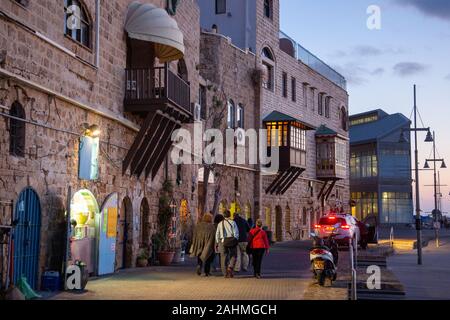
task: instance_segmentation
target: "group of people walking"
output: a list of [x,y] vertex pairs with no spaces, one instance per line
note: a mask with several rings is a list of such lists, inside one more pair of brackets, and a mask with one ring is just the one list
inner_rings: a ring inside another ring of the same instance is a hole
[[261,278],[261,267],[264,254],[269,254],[269,240],[267,234],[262,228],[262,222],[259,218],[254,226],[251,220],[245,220],[237,212],[232,220],[230,211],[225,211],[223,215],[216,215],[214,220],[212,214],[204,214],[201,222],[196,226],[190,251],[191,257],[197,258],[197,273],[200,277],[203,269],[205,276],[211,276],[211,266],[218,257],[220,260],[220,268],[225,278],[233,278],[235,272],[247,272],[250,262],[250,257],[252,261],[254,277]]

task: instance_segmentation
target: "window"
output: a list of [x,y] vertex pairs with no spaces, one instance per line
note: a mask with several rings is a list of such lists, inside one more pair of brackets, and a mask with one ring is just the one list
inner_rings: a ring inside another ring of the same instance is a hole
[[216,0],[216,14],[225,14],[226,12],[226,0]]
[[65,34],[86,47],[90,47],[90,39],[91,27],[86,10],[84,6],[80,1],[76,0],[64,0],[65,26]]
[[313,112],[315,108],[315,88],[311,87],[310,90],[310,104],[312,108]]
[[291,80],[291,89],[292,97],[292,101],[295,102],[297,101],[296,82],[296,78],[292,77]]
[[263,73],[262,86],[267,89],[269,90],[273,90],[274,88],[274,57],[270,49],[266,47],[262,50],[261,56],[262,58],[262,65]]
[[302,213],[302,222],[303,226],[306,226],[307,224],[307,210],[304,206],[303,208]]
[[267,122],[266,125],[268,141],[267,142],[267,146],[278,147],[289,146],[288,143],[288,122]]
[[[25,157],[25,122],[14,118],[10,118],[10,123],[9,121],[10,127],[9,131],[10,141],[10,154],[19,157]],[[26,119],[24,110],[21,104],[17,101],[12,104],[10,111],[10,115],[16,118]]]
[[264,0],[264,16],[268,18],[272,19],[272,1],[270,0]]
[[359,220],[363,220],[369,215],[373,214],[378,215],[378,192],[353,192],[351,195],[351,199],[355,202],[356,206],[352,208],[352,215],[356,217]]
[[228,103],[227,118],[227,127],[230,128],[234,129],[235,127],[236,112],[234,103],[231,99]]
[[330,111],[331,97],[329,96],[325,98],[325,116],[326,118],[330,118]]
[[29,0],[16,0],[14,1],[24,7],[27,7],[29,3]]
[[200,84],[199,91],[199,104],[201,107],[201,119],[206,120],[207,103],[206,92],[206,87],[201,85]]
[[291,135],[290,139],[290,147],[304,151],[306,151],[306,131],[296,126],[291,126],[290,130]]
[[361,151],[357,152],[353,151],[350,158],[350,174],[352,179],[356,179],[376,177],[378,176],[378,161],[376,153],[375,155],[375,150],[371,150],[367,151]]
[[286,72],[283,72],[282,75],[282,94],[284,98],[287,98],[288,94],[288,87],[287,89],[288,83],[288,76]]
[[307,108],[308,106],[308,93],[307,88],[308,90],[308,85],[305,83],[304,82],[302,87],[303,91],[302,94],[304,107]]
[[239,104],[237,108],[237,114],[236,112],[237,120],[236,118],[237,127],[240,128],[244,129],[244,109],[242,105],[243,104]]
[[323,101],[324,93],[319,93],[318,96],[318,113],[319,115],[323,115]]
[[341,122],[341,126],[343,130],[348,131],[348,118],[347,113],[345,107],[342,107],[340,113]]
[[398,223],[410,220],[411,219],[412,205],[412,194],[407,192],[382,192],[382,215],[384,219],[383,223]]

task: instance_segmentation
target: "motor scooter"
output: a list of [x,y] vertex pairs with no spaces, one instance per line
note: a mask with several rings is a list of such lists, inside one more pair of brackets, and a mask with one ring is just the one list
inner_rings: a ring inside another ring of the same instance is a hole
[[334,238],[337,234],[338,227],[335,227],[330,235],[325,239],[320,238],[317,234],[313,233],[310,234],[313,239],[313,246],[310,252],[310,259],[311,267],[314,277],[321,286],[331,286],[333,281],[335,281],[337,277],[338,249],[338,245]]

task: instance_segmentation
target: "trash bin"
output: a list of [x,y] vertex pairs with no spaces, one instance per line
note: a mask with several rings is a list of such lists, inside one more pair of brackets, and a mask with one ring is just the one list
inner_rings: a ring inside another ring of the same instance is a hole
[[43,274],[42,279],[42,288],[40,288],[44,291],[48,291],[52,292],[61,290],[60,289],[60,276],[59,272],[55,271],[47,271]]

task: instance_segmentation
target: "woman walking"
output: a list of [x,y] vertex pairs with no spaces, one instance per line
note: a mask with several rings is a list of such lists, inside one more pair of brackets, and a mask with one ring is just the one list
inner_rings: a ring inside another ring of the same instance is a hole
[[249,235],[249,247],[251,250],[252,258],[252,262],[254,270],[254,275],[257,279],[261,279],[261,267],[264,253],[269,254],[269,241],[266,232],[262,228],[262,224],[263,226],[262,220],[258,219],[254,228],[250,230]]
[[200,276],[202,273],[202,268],[203,266],[205,276],[211,276],[210,268],[215,256],[215,239],[216,229],[212,222],[212,215],[208,214],[204,214],[202,221],[196,227],[194,233],[193,241],[190,252],[192,257],[197,257],[197,274]]

